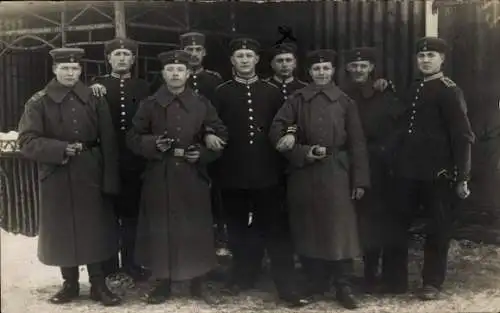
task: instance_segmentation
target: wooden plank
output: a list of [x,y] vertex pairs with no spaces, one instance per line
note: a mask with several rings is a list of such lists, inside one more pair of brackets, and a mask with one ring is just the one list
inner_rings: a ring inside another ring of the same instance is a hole
[[125,3],[121,1],[114,1],[114,3],[115,33],[116,37],[119,37],[126,38],[126,26],[125,13],[126,15],[125,8]]

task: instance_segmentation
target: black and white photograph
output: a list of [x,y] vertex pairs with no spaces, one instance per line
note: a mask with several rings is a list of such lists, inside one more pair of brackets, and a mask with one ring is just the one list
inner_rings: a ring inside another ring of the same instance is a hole
[[383,313],[500,312],[500,0],[168,0],[128,1],[0,1],[0,217],[1,313],[120,312],[230,313],[343,312]]

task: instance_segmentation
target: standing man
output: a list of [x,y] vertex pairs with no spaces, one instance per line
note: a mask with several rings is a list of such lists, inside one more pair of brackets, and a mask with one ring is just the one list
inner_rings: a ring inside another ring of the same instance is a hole
[[391,191],[393,190],[391,170],[392,138],[396,132],[396,121],[403,111],[403,106],[396,97],[393,85],[389,81],[389,87],[383,91],[374,88],[374,75],[376,55],[376,48],[366,47],[352,49],[347,52],[346,59],[347,64],[346,69],[349,75],[350,81],[343,89],[352,100],[358,105],[360,118],[366,139],[369,158],[371,187],[357,204],[358,224],[361,242],[364,254],[364,285],[366,292],[373,292],[379,281],[378,273],[380,264],[382,269],[382,283],[390,283],[391,261],[387,252],[384,248],[392,243],[395,237],[394,228],[395,219],[390,208]]
[[297,66],[297,56],[296,58],[297,47],[292,43],[282,43],[272,47],[271,52],[271,66],[275,75],[265,80],[275,86],[281,91],[283,102],[287,100],[287,98],[297,90],[305,87],[307,84],[294,76],[294,72]]
[[[217,86],[223,83],[221,75],[217,72],[205,69],[203,66],[203,62],[207,52],[205,46],[206,38],[204,34],[196,32],[189,32],[181,35],[180,38],[181,49],[187,52],[191,55],[190,66],[192,72],[188,80],[188,85],[191,89],[207,98],[213,102],[214,93]],[[222,207],[220,196],[220,190],[216,184],[212,184],[211,193],[212,211],[216,228],[216,244],[219,245],[223,240],[225,231]],[[211,164],[209,167],[209,172],[210,176],[213,176],[213,170]]]
[[233,256],[233,265],[228,287],[235,294],[240,290],[252,288],[257,281],[264,249],[267,249],[271,262],[271,269],[280,299],[292,306],[300,306],[305,304],[296,293],[293,279],[294,273],[293,251],[286,228],[287,222],[284,217],[281,156],[276,152],[267,135],[273,118],[282,104],[282,96],[278,89],[272,85],[259,79],[255,71],[259,58],[260,45],[257,41],[247,38],[234,39],[230,44],[231,60],[235,74],[234,78],[219,86],[215,91],[214,103],[222,120],[228,128],[229,140],[221,159],[217,161],[216,178],[221,189],[223,205],[227,219],[229,246]]
[[[360,254],[358,238],[356,212],[352,201],[361,199],[365,188],[369,186],[369,172],[365,141],[356,103],[343,93],[332,81],[334,70],[335,52],[331,50],[319,50],[308,53],[307,64],[313,83],[295,93],[278,112],[271,127],[270,136],[273,143],[278,143],[283,137],[294,136],[296,144],[289,150],[282,150],[290,163],[287,188],[289,213],[296,252],[302,257],[302,263],[309,278],[311,295],[322,294],[328,290],[331,277],[335,278],[337,300],[346,308],[353,309],[358,308],[358,303],[350,287],[353,270],[352,258]],[[296,125],[296,131],[290,133],[289,125]]]
[[35,94],[27,103],[19,124],[19,142],[21,153],[26,157],[39,163],[39,172],[41,199],[40,224],[38,247],[38,257],[43,264],[54,266],[59,266],[64,280],[62,289],[50,298],[50,302],[57,304],[68,303],[79,296],[79,265],[87,265],[91,285],[90,298],[107,306],[120,304],[120,299],[107,288],[100,263],[118,251],[112,211],[107,207],[105,197],[118,193],[119,186],[117,161],[118,154],[114,132],[108,106],[103,98],[95,98],[90,89],[79,80],[82,70],[79,61],[84,53],[84,49],[70,48],[58,48],[50,52],[54,62],[53,71],[56,77],[42,90]]
[[408,287],[408,250],[407,231],[420,207],[423,207],[425,216],[430,220],[427,230],[424,251],[424,264],[422,273],[423,285],[418,296],[425,301],[439,298],[441,288],[446,276],[448,252],[453,219],[451,205],[454,189],[462,200],[470,194],[468,186],[471,164],[471,147],[474,137],[467,115],[467,108],[461,89],[450,79],[443,74],[442,65],[445,60],[446,44],[444,40],[434,37],[424,37],[416,42],[416,60],[422,77],[412,85],[409,93],[408,106],[402,119],[405,124],[396,152],[395,167],[397,178],[395,194],[399,200],[396,207],[399,211],[397,216],[402,226],[399,238],[404,239],[399,248],[391,257],[397,261],[394,274],[399,280],[393,287],[394,291],[405,292]]
[[207,133],[208,127],[220,137],[226,138],[226,130],[209,101],[186,86],[190,74],[189,65],[190,55],[181,49],[160,54],[159,58],[163,66],[163,74],[166,84],[158,89],[156,93],[142,102],[133,121],[133,126],[129,133],[128,143],[132,151],[145,157],[148,161],[144,176],[136,249],[136,258],[139,264],[147,266],[158,281],[157,285],[147,296],[147,303],[156,304],[165,302],[170,295],[170,281],[191,280],[191,295],[209,300],[202,287],[202,277],[214,268],[216,262],[213,237],[213,222],[210,205],[210,180],[207,174],[206,165],[216,159],[220,153],[209,150],[203,144],[216,135]]
[[121,192],[114,200],[114,210],[120,231],[120,260],[117,254],[104,264],[104,269],[106,276],[120,272],[128,274],[135,280],[142,280],[147,277],[145,271],[134,262],[134,252],[141,185],[141,176],[144,169],[145,161],[141,156],[136,155],[126,146],[125,137],[126,133],[131,127],[133,118],[141,101],[150,95],[150,89],[148,83],[144,80],[132,77],[131,69],[135,61],[137,45],[134,41],[126,38],[115,38],[105,44],[105,53],[111,68],[111,74],[94,78],[92,88],[96,95],[104,95],[108,102],[114,127],[118,142],[119,152],[119,164],[121,187]]

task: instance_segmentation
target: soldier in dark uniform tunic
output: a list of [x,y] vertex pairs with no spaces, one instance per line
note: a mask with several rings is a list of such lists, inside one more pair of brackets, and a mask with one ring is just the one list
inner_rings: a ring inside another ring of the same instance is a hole
[[376,90],[373,85],[376,54],[376,49],[368,47],[362,47],[348,51],[346,58],[347,65],[346,69],[350,76],[350,81],[342,88],[358,105],[360,118],[367,143],[370,165],[371,188],[367,190],[365,196],[356,204],[359,224],[360,239],[364,254],[364,274],[366,291],[372,291],[378,281],[379,262],[382,258],[382,282],[387,279],[386,275],[391,266],[390,260],[384,252],[383,247],[389,245],[394,238],[394,219],[390,210],[391,184],[391,162],[390,158],[392,137],[395,133],[397,117],[403,112],[403,106],[396,97],[394,85],[389,81],[389,87],[383,91]]
[[120,154],[119,162],[121,185],[121,192],[114,202],[114,210],[120,229],[120,244],[121,266],[117,255],[105,263],[104,268],[107,275],[113,274],[121,271],[138,280],[145,278],[145,272],[140,266],[135,264],[133,259],[141,185],[141,175],[144,169],[145,161],[141,156],[136,155],[126,147],[125,134],[130,129],[132,119],[141,101],[150,95],[150,87],[145,80],[131,77],[131,68],[135,60],[135,54],[137,50],[137,44],[132,40],[124,38],[116,38],[106,43],[105,52],[112,69],[111,74],[93,78],[93,88],[102,89],[106,99],[109,105],[118,142]]
[[[448,250],[450,241],[452,219],[451,202],[453,187],[460,198],[466,198],[470,193],[467,185],[471,167],[471,147],[474,137],[467,114],[466,104],[461,89],[450,79],[443,75],[441,68],[445,56],[446,44],[443,40],[433,37],[426,37],[419,40],[416,45],[417,62],[423,77],[412,85],[409,94],[408,105],[402,120],[405,126],[397,147],[395,159],[395,171],[397,178],[395,193],[397,200],[397,216],[402,226],[399,238],[406,239],[408,228],[420,207],[423,207],[423,213],[429,220],[426,231],[424,264],[422,274],[423,286],[418,295],[424,300],[438,299],[446,275]],[[396,279],[393,287],[394,291],[405,292],[408,284],[408,240],[402,240],[398,254],[395,250],[392,256],[397,262],[393,274]]]
[[[190,61],[191,63],[192,73],[188,80],[188,85],[191,89],[212,101],[216,87],[224,82],[221,76],[218,72],[205,69],[203,66],[203,61],[206,55],[205,42],[206,38],[204,34],[196,32],[189,32],[181,35],[180,38],[181,49],[189,53],[192,57]],[[222,214],[222,205],[220,199],[220,191],[216,184],[211,186],[211,198],[214,221],[216,228],[216,243],[219,244],[224,240],[224,222]],[[211,165],[208,166],[209,174],[213,177],[213,170]]]
[[283,102],[287,100],[287,98],[297,90],[305,87],[307,84],[294,76],[294,72],[297,66],[296,47],[293,43],[282,43],[272,47],[271,52],[271,66],[274,72],[273,76],[264,80],[275,86],[281,91]]
[[64,283],[62,289],[50,298],[50,302],[57,304],[70,302],[79,296],[79,265],[86,265],[91,283],[90,296],[92,300],[100,302],[107,306],[120,304],[120,298],[110,292],[106,286],[101,263],[117,251],[117,240],[114,227],[114,218],[105,198],[118,193],[119,186],[117,160],[118,156],[115,136],[108,107],[106,101],[92,96],[91,90],[80,81],[81,69],[79,62],[84,53],[84,49],[68,48],[61,48],[50,51],[54,61],[53,71],[56,76],[47,86],[32,97],[27,103],[19,124],[19,144],[21,152],[24,156],[38,162],[41,198],[40,227],[38,245],[38,256],[42,263],[60,267]]
[[214,103],[220,117],[228,128],[229,140],[222,156],[216,163],[216,179],[222,191],[223,206],[227,219],[229,247],[233,255],[233,263],[231,277],[228,286],[233,293],[253,287],[258,277],[262,256],[262,250],[266,248],[271,260],[271,270],[280,298],[289,304],[295,306],[303,305],[303,301],[297,296],[292,279],[294,275],[293,252],[289,236],[286,230],[287,221],[283,219],[283,195],[281,158],[271,143],[267,135],[273,118],[282,104],[282,95],[276,87],[259,79],[255,72],[255,67],[259,59],[258,53],[260,45],[255,40],[243,38],[234,40],[229,44],[232,52],[231,60],[236,74],[233,79],[219,86],[215,91]]

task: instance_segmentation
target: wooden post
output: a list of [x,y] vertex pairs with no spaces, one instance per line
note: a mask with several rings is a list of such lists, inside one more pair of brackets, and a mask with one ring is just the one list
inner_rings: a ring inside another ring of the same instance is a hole
[[122,1],[114,1],[115,23],[115,37],[126,37],[126,29],[125,10],[125,3]]
[[65,47],[65,46],[67,42],[66,30],[67,26],[66,16],[67,8],[67,4],[64,0],[63,9],[61,12],[61,47]]
[[426,0],[425,4],[425,36],[430,36],[437,37],[438,35],[438,12],[433,10],[433,1],[431,0]]

